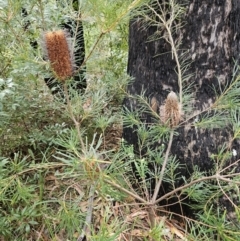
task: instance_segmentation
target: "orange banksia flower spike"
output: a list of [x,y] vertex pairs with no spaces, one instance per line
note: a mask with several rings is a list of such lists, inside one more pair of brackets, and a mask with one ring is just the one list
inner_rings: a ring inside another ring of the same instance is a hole
[[67,37],[67,32],[63,30],[59,30],[55,31],[50,31],[45,33],[44,35],[43,42],[47,58],[50,62],[51,67],[57,79],[64,81],[73,75],[74,67],[74,62],[71,49],[68,38]]

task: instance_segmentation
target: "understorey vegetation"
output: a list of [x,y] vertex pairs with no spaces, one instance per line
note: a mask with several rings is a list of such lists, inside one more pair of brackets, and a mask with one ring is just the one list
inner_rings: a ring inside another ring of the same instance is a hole
[[[236,60],[231,72],[231,80],[224,86],[220,84],[218,89],[210,87],[217,97],[205,108],[199,110],[193,105],[196,91],[194,84],[188,82],[195,73],[189,73],[190,65],[194,60],[188,56],[188,51],[181,48],[182,38],[176,38],[178,31],[185,26],[184,18],[190,1],[122,0],[0,0],[0,241],[53,240],[89,241],[158,240],[239,240],[240,214],[239,187],[240,183],[238,151],[235,147],[240,136],[239,106],[240,78],[238,62]],[[169,91],[162,103],[152,95],[148,95],[143,87],[137,95],[128,90],[134,85],[134,76],[129,75],[128,57],[129,51],[129,24],[134,24],[145,30],[153,27],[158,30],[152,32],[147,41],[152,42],[160,40],[168,44],[177,79],[176,84],[178,91]],[[205,170],[200,164],[189,167],[174,152],[174,138],[182,134],[179,130],[187,125],[197,130],[228,130],[231,134],[227,140],[220,143],[215,152],[210,153],[211,161]],[[134,144],[126,137],[133,136]],[[131,102],[131,108],[126,104]]]

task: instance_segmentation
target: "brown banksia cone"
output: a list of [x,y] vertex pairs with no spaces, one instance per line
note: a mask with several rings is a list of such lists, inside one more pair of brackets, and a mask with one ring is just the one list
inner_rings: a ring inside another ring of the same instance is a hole
[[61,80],[59,81],[64,81],[68,78],[72,76],[74,71],[74,60],[72,54],[71,47],[69,41],[67,32],[64,30],[58,30],[56,31],[51,31],[47,32],[44,34],[43,43],[46,57],[50,62],[51,67],[57,79]]
[[165,100],[164,111],[163,122],[167,124],[171,127],[175,127],[179,124],[181,117],[181,107],[179,102],[178,99],[177,95],[172,91],[168,94],[166,101]]

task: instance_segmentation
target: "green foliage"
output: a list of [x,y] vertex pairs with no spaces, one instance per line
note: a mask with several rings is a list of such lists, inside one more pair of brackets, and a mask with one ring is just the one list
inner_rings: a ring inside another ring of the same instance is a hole
[[[184,203],[186,198],[196,201],[196,205],[191,205],[199,211],[198,219],[189,221],[186,233],[194,240],[237,240],[239,233],[235,223],[239,222],[239,208],[235,199],[239,196],[239,176],[234,172],[235,166],[224,167],[229,159],[230,151],[227,146],[219,147],[219,153],[213,156],[214,168],[210,177],[196,169],[188,180],[179,176],[179,170],[186,167],[167,151],[173,135],[178,135],[177,131],[163,122],[160,115],[153,109],[143,93],[135,98],[140,107],[137,112],[121,111],[121,104],[126,93],[125,89],[130,80],[126,73],[128,46],[128,19],[136,14],[146,17],[155,5],[157,1],[139,0],[92,0],[68,1],[64,0],[0,1],[0,126],[0,240],[79,240],[86,223],[90,232],[85,231],[89,240],[134,240],[134,233],[144,230],[139,237],[143,240],[159,240],[163,237],[174,240],[174,235],[166,228],[167,224],[162,220],[153,220],[155,216],[163,214],[161,208],[155,210],[157,214],[150,216],[149,207],[155,207],[163,200],[170,200],[177,196],[179,201]],[[85,94],[79,95],[71,88],[69,79],[65,84],[71,97],[64,104],[58,96],[53,97],[45,85],[43,78],[51,74],[49,63],[42,57],[41,36],[44,31],[57,29],[66,18],[79,19],[83,20],[86,52],[85,65],[86,63],[88,86]],[[198,128],[211,128],[232,124],[234,134],[232,141],[239,138],[239,115],[238,110],[239,76],[235,68],[232,82],[222,91],[211,108],[203,111],[202,118],[192,123]],[[191,115],[192,86],[184,85],[188,77],[185,74],[189,61],[184,54],[177,56],[179,44],[172,41],[173,55],[179,59],[178,69],[179,83],[183,89],[181,94],[183,109],[187,117],[194,119]],[[171,8],[174,12],[173,19],[180,21],[185,8],[174,1],[170,1],[169,5],[161,9],[162,21],[156,22],[158,18],[146,19],[146,28],[150,24],[156,24],[160,27],[168,27],[168,40],[181,25],[171,24],[166,19]],[[125,126],[136,128],[138,154],[134,153],[134,148],[121,139],[121,131],[123,122]],[[224,208],[219,208],[216,202],[222,194],[233,203],[235,216],[233,221],[228,217]],[[160,190],[152,184],[161,184],[162,180],[170,186],[168,192],[162,196],[154,198],[154,193]],[[93,215],[92,222],[87,222],[90,204],[92,187],[94,187]],[[145,113],[152,114],[152,123],[147,125],[141,121]],[[23,19],[22,12],[23,6],[29,14]],[[36,39],[39,44],[35,50],[31,45]],[[184,183],[177,188],[176,183],[184,179]],[[151,40],[160,36],[157,32]],[[111,132],[112,128],[117,138]],[[178,125],[183,125],[185,120]]]
[[[61,237],[65,240],[76,240],[80,234],[84,224],[85,210],[83,203],[86,202],[89,184],[88,179],[93,183],[98,176],[100,185],[96,187],[102,197],[110,196],[116,200],[122,200],[127,196],[116,190],[109,184],[104,183],[104,173],[98,174],[93,171],[93,167],[99,168],[100,165],[109,165],[109,161],[113,156],[113,152],[107,152],[108,146],[106,136],[113,125],[121,126],[121,104],[129,78],[126,74],[128,21],[130,13],[142,1],[113,1],[78,1],[78,6],[76,1],[48,1],[42,0],[26,1],[0,1],[1,5],[0,32],[0,68],[1,72],[0,87],[0,183],[0,214],[1,220],[0,239],[9,240],[20,240],[39,239],[43,234],[41,230],[53,240]],[[65,105],[57,96],[53,98],[45,85],[43,79],[51,74],[48,62],[43,59],[41,43],[43,31],[54,30],[67,18],[75,19],[79,18],[83,21],[86,52],[86,59],[88,87],[86,93],[80,96],[68,86],[71,96],[70,105]],[[107,217],[106,223],[102,225],[98,232],[94,230],[92,240],[115,240],[119,233],[118,226],[120,220],[116,220],[115,226],[116,234],[112,235],[106,224],[110,221]],[[81,124],[78,131],[72,120],[73,116]],[[26,9],[28,14],[23,18],[22,8]],[[118,167],[121,174],[124,169],[124,165]],[[33,49],[34,40],[39,43]],[[119,179],[120,175],[111,174]],[[79,130],[83,143],[79,139]]]

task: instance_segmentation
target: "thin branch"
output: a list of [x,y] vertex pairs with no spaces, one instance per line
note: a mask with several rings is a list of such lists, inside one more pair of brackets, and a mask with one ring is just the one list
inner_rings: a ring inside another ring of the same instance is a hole
[[44,32],[46,29],[46,25],[44,17],[44,10],[42,0],[38,0],[39,7],[40,11],[40,13],[42,20],[42,25]]
[[169,156],[172,145],[174,131],[172,129],[170,133],[170,138],[168,144],[168,146],[166,152],[164,161],[162,167],[159,179],[155,187],[153,196],[151,200],[151,203],[155,203],[162,183],[164,172],[165,172],[167,163],[169,159]]
[[230,202],[234,208],[238,208],[237,207],[235,204],[229,197],[223,189],[220,183],[219,178],[217,181],[219,187],[221,191],[228,200]]
[[[155,201],[155,202],[151,204],[154,205],[165,199],[166,199],[170,196],[177,192],[187,188],[197,183],[206,181],[211,180],[221,180],[227,182],[233,182],[232,180],[224,178],[227,176],[223,175],[224,176],[219,175],[219,173],[216,173],[215,175],[204,177],[201,178],[193,181],[184,185],[173,190],[164,195]],[[239,173],[238,174],[239,176]]]
[[81,17],[80,18],[81,14],[79,10],[78,12],[77,21],[76,29],[75,27],[75,32],[72,45],[72,51],[71,56],[74,56],[74,49],[76,45],[78,35],[78,31],[80,27]]
[[87,57],[86,57],[81,65],[75,72],[76,73],[80,72],[81,69],[86,63],[91,56],[93,52],[96,48],[99,42],[103,36],[113,30],[125,16],[127,16],[132,10],[133,9],[140,3],[141,3],[141,0],[134,0],[129,6],[126,11],[123,12],[116,20],[112,25],[105,30],[102,30],[98,38],[91,49]]
[[66,99],[67,103],[67,107],[71,118],[75,125],[77,132],[78,136],[81,146],[83,152],[86,152],[86,148],[84,143],[82,137],[80,130],[80,124],[76,119],[73,113],[72,106],[70,102],[70,98],[68,93],[67,82],[64,82],[63,87],[64,85],[64,92]]
[[105,182],[121,191],[129,195],[139,201],[144,204],[149,204],[146,200],[140,197],[139,195],[135,194],[132,192],[126,189],[114,182],[109,180],[106,178],[105,177],[104,182]]
[[101,32],[98,38],[94,44],[87,57],[86,57],[81,65],[75,72],[75,73],[79,73],[81,70],[83,65],[84,66],[88,60],[91,56],[93,52],[96,48],[99,42],[104,35],[106,33],[102,32]]
[[178,55],[177,50],[172,34],[172,24],[175,19],[176,15],[175,17],[174,5],[173,7],[174,3],[175,2],[171,2],[171,6],[172,12],[170,15],[171,16],[170,20],[166,21],[168,20],[164,19],[164,16],[162,16],[155,11],[155,9],[148,5],[147,5],[149,9],[151,9],[155,15],[159,18],[166,29],[169,36],[165,37],[166,42],[167,40],[171,46],[172,53],[176,62],[177,68],[178,81],[179,91],[179,96],[180,106],[182,106],[182,71]]

